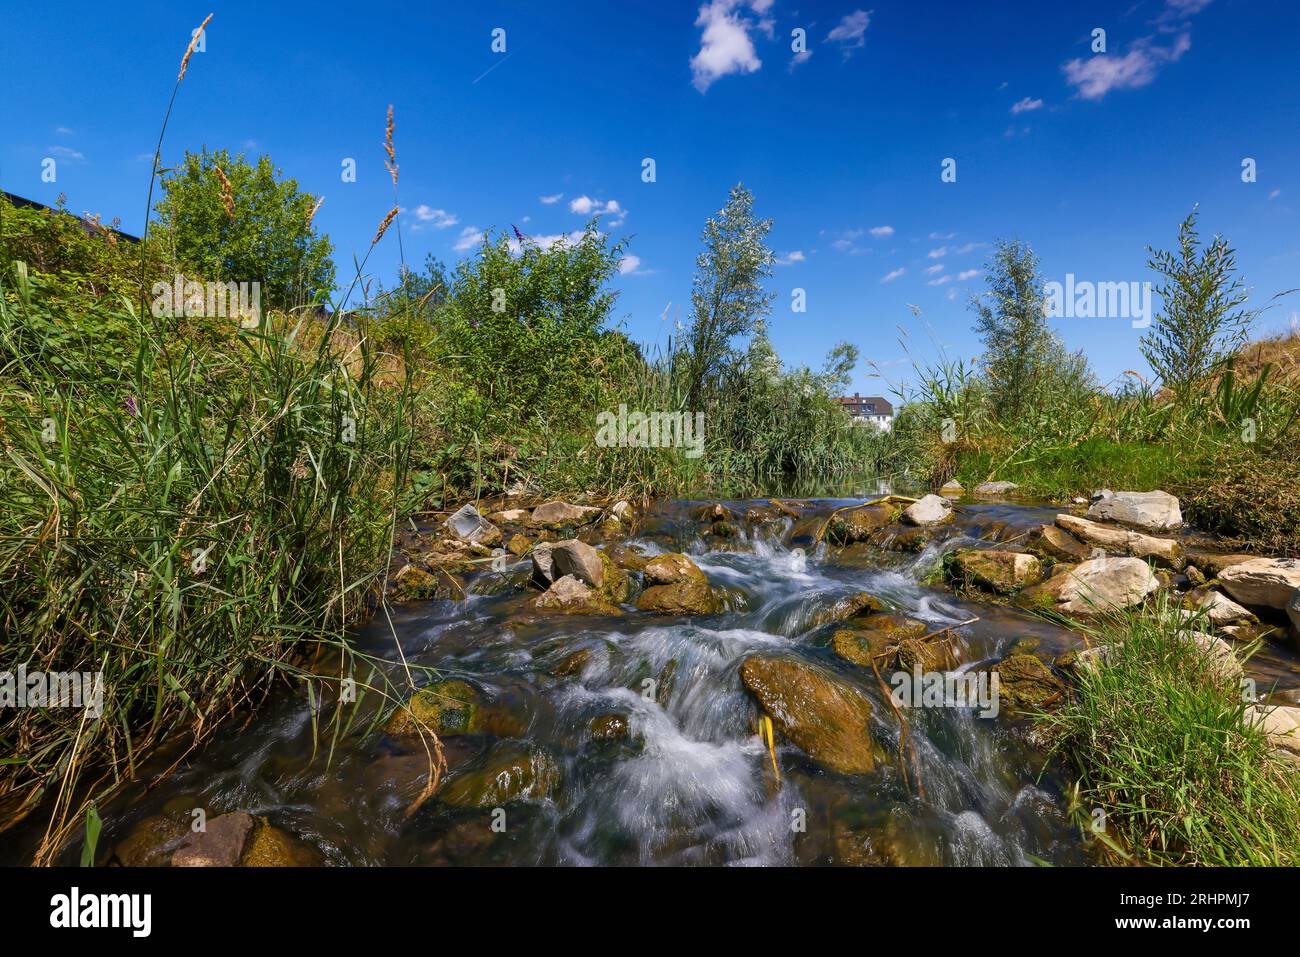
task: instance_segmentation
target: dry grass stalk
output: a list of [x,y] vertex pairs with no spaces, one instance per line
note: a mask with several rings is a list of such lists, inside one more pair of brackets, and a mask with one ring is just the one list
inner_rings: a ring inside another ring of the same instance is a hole
[[382,238],[386,231],[398,214],[398,207],[394,206],[388,213],[379,226],[371,245],[376,246]]
[[197,30],[193,34],[183,57],[177,80],[178,83],[184,79],[190,58],[194,50],[199,39],[203,34],[206,27],[213,17],[211,12],[205,19]]
[[219,165],[214,164],[214,169],[217,177],[221,184],[222,192],[222,202],[229,220],[233,222],[235,218],[235,211],[232,186],[228,178]]

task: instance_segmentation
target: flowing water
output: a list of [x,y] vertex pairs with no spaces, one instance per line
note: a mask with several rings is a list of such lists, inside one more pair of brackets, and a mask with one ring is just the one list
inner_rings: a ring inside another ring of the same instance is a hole
[[[518,725],[506,737],[449,734],[443,738],[450,778],[437,795],[422,801],[430,762],[423,747],[356,724],[331,746],[331,725],[312,721],[312,704],[304,694],[283,694],[245,726],[228,726],[151,790],[139,789],[105,811],[107,846],[141,820],[166,809],[204,807],[209,815],[240,808],[259,814],[306,842],[326,862],[340,864],[914,864],[985,865],[1080,864],[1091,859],[1068,811],[1058,769],[1030,744],[1025,723],[955,707],[912,709],[907,714],[913,761],[905,778],[898,759],[899,724],[874,673],[835,657],[827,646],[834,625],[809,627],[816,614],[863,589],[934,628],[980,618],[957,631],[963,670],[983,670],[1015,646],[1049,658],[1079,645],[1077,635],[1013,608],[963,601],[937,585],[921,584],[945,550],[982,539],[1006,541],[1057,514],[1057,508],[981,503],[965,508],[961,524],[919,554],[815,546],[813,535],[828,511],[848,500],[817,500],[803,507],[804,518],[743,525],[736,539],[703,538],[689,502],[660,503],[626,545],[645,554],[684,550],[730,598],[731,611],[682,619],[635,612],[615,617],[531,615],[527,560],[471,578],[468,599],[401,604],[358,634],[358,648],[383,660],[391,678],[403,682],[408,666],[422,685],[424,668],[469,682]],[[757,652],[796,656],[859,686],[873,702],[872,722],[885,754],[870,774],[849,777],[822,769],[777,735],[778,782],[756,724],[757,710],[737,675],[742,659]],[[454,783],[504,767],[538,780],[500,808],[456,805],[440,797]],[[621,716],[628,733],[611,739],[593,733],[593,720]],[[1297,685],[1293,660],[1271,663]],[[362,716],[379,702],[371,696],[356,707]],[[754,502],[729,502],[739,513]]]

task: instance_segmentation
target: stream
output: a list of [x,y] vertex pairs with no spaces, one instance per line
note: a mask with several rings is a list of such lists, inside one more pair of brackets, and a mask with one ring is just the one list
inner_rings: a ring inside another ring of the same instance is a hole
[[[801,499],[798,517],[740,523],[734,538],[704,536],[694,514],[705,501],[655,502],[623,546],[645,555],[684,551],[728,598],[729,611],[697,617],[654,615],[631,608],[621,616],[528,615],[527,557],[470,577],[465,600],[408,602],[379,615],[355,636],[358,650],[377,658],[391,681],[461,678],[475,688],[509,727],[500,734],[443,735],[448,776],[437,794],[425,795],[430,759],[423,746],[364,726],[381,701],[363,695],[354,724],[334,740],[330,721],[313,722],[313,703],[303,692],[278,694],[247,723],[232,721],[152,788],[137,787],[103,811],[106,848],[153,816],[201,806],[209,816],[240,808],[262,816],[300,841],[307,861],[344,865],[1080,865],[1093,860],[1066,802],[1064,769],[1034,746],[1025,720],[983,717],[966,706],[908,710],[909,766],[898,758],[899,724],[877,676],[834,655],[828,646],[836,623],[815,624],[836,601],[864,590],[933,630],[979,618],[955,631],[962,671],[982,671],[1015,648],[1049,660],[1082,644],[1077,634],[1010,606],[968,601],[927,580],[948,548],[1013,539],[1058,514],[1059,506],[998,502],[963,504],[960,520],[918,552],[814,543],[817,529],[833,509],[862,499]],[[846,775],[822,768],[778,733],[774,760],[758,732],[756,706],[739,679],[739,663],[754,653],[785,655],[813,664],[860,689],[872,702],[871,722],[885,754],[868,774]],[[1290,698],[1300,681],[1295,655],[1273,648],[1252,670]],[[500,804],[471,797],[494,784],[514,787],[513,798]],[[768,501],[725,501],[738,514]],[[337,663],[319,662],[316,671],[326,675]]]

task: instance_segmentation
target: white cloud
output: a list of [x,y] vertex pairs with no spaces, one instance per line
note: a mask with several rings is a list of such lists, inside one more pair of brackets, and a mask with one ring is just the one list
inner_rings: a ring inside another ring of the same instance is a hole
[[942,258],[948,253],[948,246],[943,246],[930,250],[927,254],[928,258],[935,259]]
[[780,266],[784,266],[806,261],[806,256],[801,250],[796,250],[780,256],[776,260],[776,265]]
[[63,157],[67,159],[80,160],[84,159],[84,155],[80,152],[74,149],[67,147],[56,145],[47,148],[49,153],[55,156]]
[[827,36],[827,40],[840,43],[846,58],[850,57],[852,50],[863,47],[865,43],[864,34],[869,25],[870,11],[864,11],[859,9],[843,17],[837,26],[833,28]]
[[625,254],[619,263],[619,273],[623,275],[637,274],[642,260],[637,256],[630,254]]
[[1277,198],[1281,193],[1281,189],[1274,189],[1269,193],[1268,198],[1270,200]]
[[871,228],[870,233],[873,237],[882,238],[894,235],[895,229],[891,226],[886,225]]
[[1153,42],[1153,37],[1145,37],[1134,42],[1124,56],[1098,55],[1085,59],[1076,58],[1064,64],[1062,68],[1068,83],[1076,88],[1078,97],[1088,100],[1099,100],[1112,90],[1141,88],[1153,81],[1161,67],[1168,63],[1175,62],[1191,47],[1190,35],[1184,32],[1177,35],[1170,46],[1159,46]]
[[933,286],[940,286],[945,284],[951,282],[953,277],[950,275],[944,275],[929,281],[926,285]]
[[554,194],[539,196],[540,202],[547,205],[551,205],[557,203],[561,198],[562,200],[564,194],[562,192]]
[[60,126],[55,128],[54,133],[61,135],[71,135],[75,132],[73,130],[64,126]]
[[977,269],[970,269],[958,273],[957,278],[960,281],[965,281],[975,277],[980,273]]
[[456,252],[464,252],[477,246],[484,240],[484,233],[476,227],[472,226],[467,226],[462,229],[459,237],[453,247]]
[[932,275],[941,272],[945,267],[941,264],[937,263],[928,267],[923,271],[928,275]]
[[795,67],[800,65],[810,59],[813,54],[812,50],[804,50],[793,55],[790,61],[789,68],[792,72]]
[[1026,96],[1012,106],[1010,110],[1011,114],[1018,114],[1039,109],[1043,106],[1043,99],[1033,99]]
[[889,283],[899,278],[905,274],[905,269],[901,267],[886,274],[880,281],[882,283]]
[[695,25],[703,28],[700,49],[690,62],[695,87],[703,94],[718,78],[735,73],[753,73],[763,65],[757,55],[749,32],[754,26],[752,21],[740,15],[739,11],[747,5],[761,16],[771,8],[771,0],[713,0],[700,7]]
[[459,217],[440,208],[432,208],[424,203],[415,208],[414,214],[419,223],[430,225],[437,229],[443,229],[459,224]]
[[943,234],[936,232],[931,232],[928,236],[929,239],[934,240],[949,240],[954,239],[956,234],[951,232],[949,233]]
[[627,212],[616,200],[602,201],[583,195],[570,200],[569,207],[571,212],[582,215],[607,216],[614,217],[610,225],[617,226],[622,224]]

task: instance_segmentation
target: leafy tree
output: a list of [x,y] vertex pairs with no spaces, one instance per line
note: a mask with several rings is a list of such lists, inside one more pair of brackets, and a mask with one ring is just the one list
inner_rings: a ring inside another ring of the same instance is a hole
[[698,409],[707,391],[718,383],[726,366],[734,360],[732,343],[738,337],[752,332],[758,322],[769,312],[774,296],[765,292],[761,281],[770,276],[775,257],[764,242],[772,224],[771,220],[755,220],[752,212],[753,194],[739,183],[731,191],[725,207],[706,222],[702,235],[704,249],[698,257],[692,292],[692,321],[688,334],[688,408]]
[[988,292],[982,297],[971,297],[970,306],[977,318],[974,330],[981,337],[984,347],[983,361],[993,413],[1002,421],[1010,421],[1022,414],[1042,393],[1067,354],[1059,338],[1050,328],[1045,318],[1043,285],[1038,272],[1038,260],[1028,244],[1015,240],[998,242],[987,272]]
[[210,152],[205,148],[199,153],[187,152],[179,167],[165,172],[162,182],[165,193],[156,208],[159,226],[180,268],[208,281],[261,283],[263,307],[286,308],[305,303],[332,288],[334,279],[333,247],[326,236],[318,234],[312,223],[317,198],[299,190],[296,180],[283,178],[268,156],[261,156],[254,166],[224,150]]
[[585,394],[593,388],[592,352],[612,343],[604,333],[618,294],[606,286],[617,272],[624,244],[612,244],[591,222],[577,241],[561,240],[546,247],[531,239],[515,244],[504,233],[494,240],[486,236],[476,255],[462,262],[455,273],[449,298],[436,318],[442,352],[448,361],[467,374],[477,391],[490,402],[507,403],[517,419],[540,419],[564,410],[576,415]]
[[1163,278],[1155,287],[1164,309],[1154,317],[1152,327],[1141,339],[1141,352],[1161,380],[1181,401],[1215,369],[1219,363],[1244,343],[1252,315],[1241,308],[1248,296],[1236,272],[1235,251],[1217,234],[1201,253],[1196,221],[1198,209],[1194,207],[1180,226],[1177,252],[1160,251],[1147,247],[1151,256],[1148,265]]

